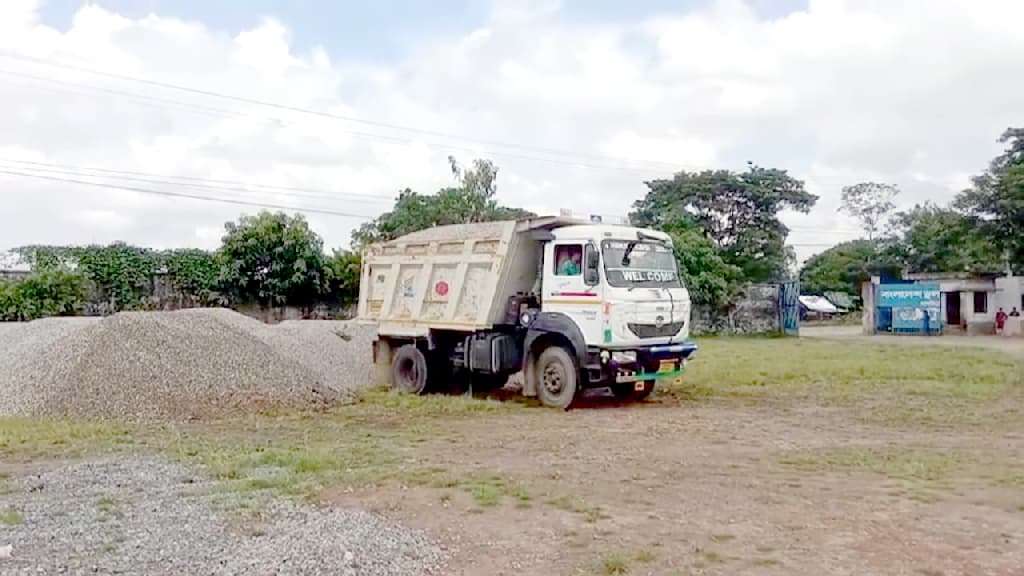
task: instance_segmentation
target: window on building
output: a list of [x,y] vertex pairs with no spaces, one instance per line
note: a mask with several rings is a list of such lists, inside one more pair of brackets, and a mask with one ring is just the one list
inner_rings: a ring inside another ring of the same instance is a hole
[[974,308],[974,314],[986,314],[988,311],[988,292],[973,292]]
[[573,245],[559,245],[555,246],[554,273],[560,276],[577,276],[582,274],[582,262],[583,246],[579,244]]

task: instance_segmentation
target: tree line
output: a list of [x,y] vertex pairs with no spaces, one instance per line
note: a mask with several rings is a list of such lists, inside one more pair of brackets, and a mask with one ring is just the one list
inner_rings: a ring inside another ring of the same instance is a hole
[[[998,273],[1007,267],[1024,271],[1024,129],[1008,129],[1000,139],[1007,148],[948,205],[925,203],[894,213],[897,187],[881,183],[860,183],[842,189],[842,211],[858,218],[867,237],[838,245],[814,257],[800,270],[780,216],[784,209],[808,214],[819,199],[785,170],[748,163],[744,170],[679,171],[673,177],[645,182],[645,195],[634,203],[629,217],[633,225],[663,230],[672,236],[681,275],[696,304],[724,310],[734,305],[748,284],[800,279],[805,292],[845,291],[856,294],[860,283],[875,274],[897,278],[907,271]],[[532,213],[496,202],[498,168],[489,160],[476,160],[466,167],[449,157],[449,166],[456,183],[430,194],[401,190],[392,209],[352,231],[352,248],[325,252],[323,242],[300,215],[264,212],[227,223],[221,246],[215,251],[187,250],[158,251],[122,244],[79,247],[25,246],[15,250],[33,269],[26,278],[0,284],[0,319],[24,319],[77,312],[91,292],[110,302],[113,310],[145,308],[145,288],[156,274],[165,274],[184,298],[194,305],[228,305],[239,303],[310,308],[326,300],[351,303],[357,298],[360,273],[360,250],[366,245],[434,226],[530,217]]]
[[1024,129],[1010,127],[997,140],[1006,146],[1004,151],[990,162],[984,171],[971,179],[971,184],[947,204],[925,202],[903,211],[895,211],[895,199],[900,192],[895,186],[876,183],[863,183],[843,189],[841,210],[859,220],[867,237],[837,245],[809,259],[801,271],[800,279],[804,291],[818,294],[830,291],[859,293],[859,285],[874,275],[897,279],[908,273],[959,273],[994,275],[1007,272],[1024,273]]

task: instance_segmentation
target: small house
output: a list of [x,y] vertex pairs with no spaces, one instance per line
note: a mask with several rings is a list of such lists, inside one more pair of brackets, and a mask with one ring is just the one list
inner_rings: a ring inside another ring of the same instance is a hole
[[[931,321],[929,332],[938,329],[947,334],[994,334],[996,330],[995,313],[1001,308],[1008,313],[1015,309],[1024,310],[1024,277],[962,274],[958,273],[921,273],[908,275],[905,280],[894,283],[882,283],[876,278],[865,284],[863,295],[865,312],[864,323],[865,332],[893,331],[893,304],[883,294],[914,294],[913,287],[921,287],[928,296],[916,304],[908,304],[905,308],[908,312],[916,307]],[[905,289],[897,290],[901,286]]]

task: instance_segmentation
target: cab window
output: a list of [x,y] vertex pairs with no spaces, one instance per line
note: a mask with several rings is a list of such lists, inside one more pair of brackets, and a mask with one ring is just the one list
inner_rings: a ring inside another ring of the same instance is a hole
[[583,247],[580,243],[570,245],[555,245],[554,274],[558,276],[578,276],[582,274],[582,261]]

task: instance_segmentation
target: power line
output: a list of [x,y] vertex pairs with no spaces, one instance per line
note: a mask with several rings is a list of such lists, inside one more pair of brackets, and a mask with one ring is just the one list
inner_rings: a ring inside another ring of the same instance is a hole
[[598,155],[553,148],[525,145],[470,137],[438,131],[360,118],[230,94],[204,89],[98,70],[66,63],[7,52],[0,52],[1,57],[90,74],[167,89],[260,106],[393,130],[423,135],[529,152],[538,152],[567,157],[585,158],[604,161],[620,161],[636,164],[648,164],[652,170],[661,169],[675,171],[680,167],[662,162],[630,158],[621,159],[603,155]]
[[[0,174],[65,183],[69,183],[111,189],[129,191],[137,193],[221,203],[309,213],[313,213],[368,220],[373,220],[371,216],[349,213],[326,209],[302,207],[207,196],[149,189],[123,185],[88,181],[61,177],[36,174],[4,169],[0,166]],[[787,243],[786,246],[795,247],[828,248],[836,245],[836,243]]]
[[258,194],[277,194],[287,196],[330,199],[336,200],[357,199],[368,201],[392,202],[393,198],[370,194],[346,193],[332,193],[321,190],[297,187],[269,185],[199,177],[155,174],[137,171],[55,164],[35,161],[0,158],[0,163],[29,165],[15,167],[22,169],[29,169],[40,172],[134,181],[146,183],[182,186],[222,191],[247,192]]
[[78,184],[103,188],[129,191],[137,193],[215,202],[272,209],[322,214],[368,220],[373,220],[372,216],[363,215],[318,208],[311,208],[215,197],[157,190],[116,184],[93,182],[83,180],[8,170],[0,168],[0,174],[39,179],[57,182]]
[[[135,181],[145,183],[192,187],[217,191],[248,192],[258,194],[280,194],[288,196],[318,198],[338,200],[342,194],[332,194],[314,189],[260,184],[251,184],[252,187],[266,188],[267,190],[256,190],[242,186],[226,186],[209,184],[205,182],[243,185],[247,183],[227,180],[186,176],[164,175],[138,171],[56,164],[36,161],[0,158],[0,167],[12,168],[1,163],[30,165],[30,167],[19,167],[37,172],[75,176]],[[860,234],[859,230],[847,230],[826,228],[795,226],[786,226],[790,232],[803,232],[815,234]],[[347,196],[369,200],[384,201],[389,202],[393,199],[368,194],[342,193]],[[181,179],[189,182],[178,182],[169,179]]]
[[[281,118],[262,116],[243,112],[211,107],[160,97],[91,85],[78,83],[7,70],[0,70],[0,74],[15,77],[23,78],[65,86],[64,91],[83,94],[82,90],[92,91],[109,95],[130,97],[143,104],[157,103],[203,114],[226,118],[234,116],[254,119],[280,126],[296,126],[295,122],[289,122]],[[624,165],[606,165],[583,162],[567,159],[561,159],[521,154],[499,150],[488,150],[485,155],[497,158],[508,158],[590,169],[626,171],[649,174],[666,171],[677,172],[679,168],[658,169]],[[463,146],[420,141],[407,138],[347,130],[336,130],[357,138],[401,144],[419,144],[432,149],[473,154],[479,154],[480,150]],[[54,87],[38,86],[50,90],[61,90]]]

